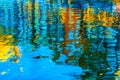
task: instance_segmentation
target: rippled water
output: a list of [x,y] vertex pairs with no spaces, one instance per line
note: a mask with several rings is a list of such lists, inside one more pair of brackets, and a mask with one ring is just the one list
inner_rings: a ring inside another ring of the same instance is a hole
[[[75,80],[115,80],[113,79],[119,80],[119,76],[120,74],[119,69],[120,63],[119,59],[120,49],[120,37],[119,39],[120,34],[119,25],[119,4],[120,2],[116,0],[112,1],[112,0],[107,1],[103,0],[73,0],[0,0],[0,45],[1,49],[0,50],[1,54],[0,59],[1,63],[0,64],[2,66],[9,66],[5,68],[1,67],[0,68],[1,73],[0,78],[2,80],[5,76],[9,80],[18,79],[23,80],[27,79],[32,80],[57,80],[60,78],[65,76],[64,80],[69,80],[73,79],[73,75]],[[37,74],[30,78],[26,78],[33,74]],[[15,68],[16,70],[15,74],[9,70],[13,71]],[[50,78],[45,78],[45,75],[49,75]],[[70,73],[69,77],[65,75]],[[55,73],[58,75],[50,75]],[[7,77],[12,73],[11,77]],[[62,66],[66,64],[68,66]],[[20,76],[16,75],[20,73]],[[34,70],[32,71],[29,70]]]

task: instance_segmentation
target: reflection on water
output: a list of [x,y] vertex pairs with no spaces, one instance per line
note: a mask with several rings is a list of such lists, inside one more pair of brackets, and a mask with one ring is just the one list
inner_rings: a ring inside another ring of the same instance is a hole
[[[113,79],[119,80],[120,70],[119,71],[120,63],[120,59],[119,61],[120,53],[120,37],[119,22],[120,16],[119,18],[120,11],[119,6],[120,2],[116,0],[112,1],[112,0],[107,1],[103,0],[67,0],[1,0],[0,3],[0,40],[0,47],[2,47],[0,50],[3,53],[0,57],[1,62],[12,61],[19,64],[20,58],[26,60],[29,55],[29,59],[35,59],[37,60],[47,58],[51,58],[51,60],[55,63],[59,65],[68,64],[66,65],[78,66],[82,68],[83,69],[83,73],[78,75],[73,74],[78,78],[78,80],[82,79],[85,80],[115,80]],[[3,44],[1,43],[6,43],[8,42],[10,44]],[[6,75],[6,72],[1,73]],[[50,53],[49,50],[53,50]],[[33,64],[32,62],[28,65]],[[46,48],[44,50],[44,47],[48,47]],[[6,52],[2,50],[4,50],[5,48]],[[50,65],[49,63],[46,64]],[[43,52],[44,54],[41,53]],[[21,63],[22,64],[25,62]]]

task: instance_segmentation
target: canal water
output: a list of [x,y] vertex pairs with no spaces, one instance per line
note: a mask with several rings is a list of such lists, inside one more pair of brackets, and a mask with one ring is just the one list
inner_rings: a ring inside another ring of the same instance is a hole
[[112,0],[105,1],[107,0],[0,0],[0,50],[1,54],[0,59],[0,80],[119,80],[120,72],[120,58],[119,60],[120,54],[120,40],[119,35],[120,37],[119,22],[120,18],[119,16],[120,12],[119,8],[120,2],[116,0],[112,1]]

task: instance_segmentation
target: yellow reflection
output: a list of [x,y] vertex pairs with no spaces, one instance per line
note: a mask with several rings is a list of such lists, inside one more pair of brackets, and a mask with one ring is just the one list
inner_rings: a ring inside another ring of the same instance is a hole
[[14,56],[20,58],[21,55],[20,54],[19,50],[17,46],[13,45],[14,39],[12,35],[0,35],[0,62],[6,62],[10,57]]

